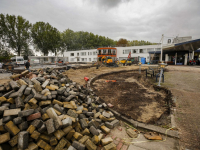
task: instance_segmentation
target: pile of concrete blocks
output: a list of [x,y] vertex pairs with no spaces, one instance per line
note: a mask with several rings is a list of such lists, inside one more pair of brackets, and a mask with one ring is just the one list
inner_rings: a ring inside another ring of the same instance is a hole
[[55,70],[52,68],[47,68],[45,69],[41,69],[34,72],[35,76],[30,76],[26,73],[26,77],[22,77],[18,80],[13,80],[1,86],[0,93],[0,149],[28,149],[32,150],[43,149],[47,150],[52,149],[59,150],[63,149],[74,150],[96,150],[101,145],[106,150],[117,149],[111,138],[104,138],[111,130],[113,128],[119,124],[119,120],[115,118],[112,112],[108,111],[106,104],[100,102],[99,97],[95,95],[91,89],[88,89],[72,81],[66,76],[59,71]]

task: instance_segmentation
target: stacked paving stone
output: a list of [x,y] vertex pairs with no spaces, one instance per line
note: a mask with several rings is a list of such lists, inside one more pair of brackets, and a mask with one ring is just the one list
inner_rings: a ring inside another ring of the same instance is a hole
[[62,149],[75,150],[96,150],[99,145],[103,146],[105,150],[115,149],[116,147],[111,138],[104,138],[110,131],[113,128],[119,124],[119,121],[114,117],[113,113],[107,110],[107,105],[104,103],[101,104],[98,97],[94,94],[92,90],[83,87],[72,81],[66,76],[59,71],[55,70],[52,68],[48,68],[34,71],[35,77],[31,76],[24,71],[20,79],[15,81],[13,80],[1,86],[0,91],[0,149],[31,149],[29,150],[43,149],[47,150],[52,149],[58,150]]

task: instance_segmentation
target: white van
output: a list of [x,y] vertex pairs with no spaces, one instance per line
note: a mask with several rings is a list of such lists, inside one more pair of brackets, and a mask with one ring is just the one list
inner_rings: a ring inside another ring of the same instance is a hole
[[12,62],[18,65],[24,65],[24,58],[21,56],[14,56],[16,57],[12,57],[11,60]]

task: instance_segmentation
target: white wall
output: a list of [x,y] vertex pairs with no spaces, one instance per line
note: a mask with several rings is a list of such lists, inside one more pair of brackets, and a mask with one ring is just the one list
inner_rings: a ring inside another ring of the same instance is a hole
[[[124,59],[128,59],[127,58],[129,54],[129,51],[131,51],[131,57],[138,57],[138,56],[146,58],[146,62],[149,62],[150,60],[148,51],[160,51],[161,46],[159,45],[146,45],[144,46],[140,46],[122,47],[114,47],[117,48],[117,56],[118,60]],[[68,62],[87,62],[97,61],[97,49],[89,49],[91,50],[86,50],[70,51],[64,52],[64,56]],[[90,55],[91,51],[92,53],[92,55]],[[136,53],[133,52],[135,51]],[[84,54],[86,55],[81,55]],[[89,51],[89,55],[88,54]],[[78,60],[79,57],[79,61]]]
[[89,50],[84,50],[70,51],[64,52],[64,57],[67,57],[68,58],[68,62],[88,62],[97,61],[97,49],[91,49]]

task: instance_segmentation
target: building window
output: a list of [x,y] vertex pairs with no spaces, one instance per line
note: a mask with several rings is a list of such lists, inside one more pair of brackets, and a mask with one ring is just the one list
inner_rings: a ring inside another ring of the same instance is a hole
[[132,53],[137,53],[137,51],[138,50],[134,49],[133,48]]
[[124,54],[129,54],[131,51],[131,49],[126,49],[128,50],[124,50]]
[[73,63],[74,59],[75,58],[70,58],[70,62],[71,60]]
[[74,53],[70,53],[70,56],[74,56]]
[[90,55],[92,55],[92,52],[90,52]]
[[91,61],[91,58],[89,58],[89,61]]
[[77,53],[77,56],[79,56],[79,53]]
[[86,56],[86,52],[81,52],[81,56]]
[[104,49],[103,52],[103,54],[106,54],[106,51],[108,50]]
[[96,52],[93,52],[93,55],[96,55]]
[[84,58],[80,59],[83,61],[84,61]]
[[87,62],[87,58],[84,58],[84,61]]
[[89,56],[89,51],[88,54]]
[[77,61],[80,61],[79,57],[78,59],[77,57]]
[[154,48],[147,48],[147,52],[154,51]]
[[143,49],[140,49],[139,52],[142,53],[143,53]]

